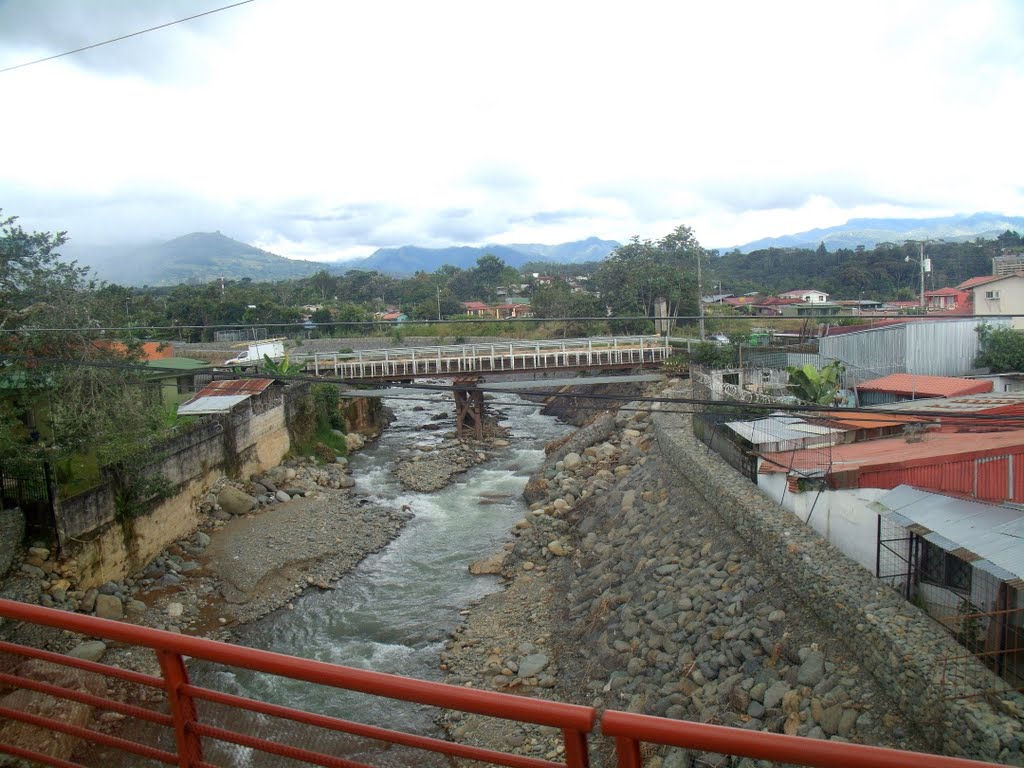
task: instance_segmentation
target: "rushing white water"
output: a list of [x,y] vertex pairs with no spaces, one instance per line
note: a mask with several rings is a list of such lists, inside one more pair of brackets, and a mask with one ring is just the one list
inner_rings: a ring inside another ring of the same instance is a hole
[[[430,495],[404,491],[390,473],[393,460],[416,446],[440,441],[438,433],[419,430],[437,411],[452,411],[452,402],[441,395],[427,395],[430,401],[389,400],[398,418],[375,445],[351,457],[357,492],[384,506],[408,505],[416,516],[393,542],[337,582],[333,591],[310,592],[295,601],[293,610],[281,610],[241,631],[242,644],[328,662],[425,679],[439,679],[438,660],[445,635],[459,622],[459,612],[500,586],[496,577],[470,576],[469,563],[499,550],[510,537],[510,526],[527,511],[521,494],[530,473],[542,463],[544,445],[569,429],[512,394],[500,399],[528,407],[506,407],[513,438],[511,447],[494,449],[490,461],[457,477],[449,487]],[[434,734],[434,709],[239,671],[206,668],[196,671],[203,685],[254,698],[417,733]],[[301,731],[297,726],[275,722],[250,723],[260,735],[288,735],[291,742],[380,765],[444,765],[443,758],[426,759],[345,736]],[[223,758],[235,765],[267,766],[291,763],[236,747],[227,747]]]

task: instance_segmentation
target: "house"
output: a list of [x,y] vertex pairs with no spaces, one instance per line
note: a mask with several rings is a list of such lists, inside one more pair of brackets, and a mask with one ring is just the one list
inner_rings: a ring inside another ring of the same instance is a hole
[[802,299],[793,297],[788,298],[778,297],[767,297],[749,305],[752,313],[762,316],[781,316],[783,313],[783,307],[800,304],[804,303]]
[[925,293],[926,309],[930,311],[942,311],[962,309],[970,305],[972,295],[970,291],[949,287],[924,292]]
[[924,398],[953,397],[975,393],[985,393],[993,391],[992,381],[973,379],[905,373],[896,373],[883,377],[864,381],[856,385],[855,389],[859,403],[863,406],[880,405]]
[[798,301],[800,302],[783,305],[781,308],[781,315],[787,317],[809,317],[830,316],[842,314],[844,308],[838,304],[827,302],[814,302]]
[[981,503],[902,485],[881,496],[874,505],[879,515],[876,575],[931,615],[973,653],[984,657],[992,671],[1019,686],[1024,674],[1024,569],[1019,542],[1024,538],[1024,510],[1007,506]]
[[811,289],[799,289],[779,294],[779,298],[788,299],[798,299],[803,302],[812,303],[824,303],[828,301],[829,294],[819,291]]
[[1024,329],[1024,271],[1009,275],[977,277],[960,284],[959,289],[973,293],[974,314],[979,315],[1002,315],[1015,316],[1012,322],[1015,329]]
[[405,313],[396,310],[378,314],[379,319],[386,322],[391,322],[400,323],[408,321],[408,317]]
[[999,503],[1006,501],[1024,504],[1024,430],[1015,429],[1006,431],[977,433],[954,431],[928,432],[926,436],[901,436],[832,446],[829,450],[810,449],[763,454],[758,469],[758,485],[771,495],[779,499],[783,487],[792,481],[811,480],[827,489],[891,489],[902,484]]
[[833,302],[846,310],[850,310],[852,314],[859,314],[863,312],[881,311],[884,303],[876,300],[860,299],[858,300],[840,300]]
[[491,308],[485,303],[477,301],[461,302],[467,316],[483,317],[490,316]]
[[161,403],[166,406],[176,406],[211,381],[212,364],[206,361],[183,357],[171,357],[162,359],[149,360],[146,364],[152,371],[145,376],[146,380],[152,384],[159,387]]

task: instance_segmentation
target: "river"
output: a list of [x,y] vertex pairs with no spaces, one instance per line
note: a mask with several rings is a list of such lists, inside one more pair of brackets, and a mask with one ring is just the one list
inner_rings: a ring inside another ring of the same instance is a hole
[[[460,612],[501,586],[497,577],[469,575],[468,564],[499,550],[510,537],[510,528],[527,510],[521,494],[530,474],[542,464],[544,446],[571,428],[541,414],[539,406],[505,393],[496,409],[509,415],[502,423],[511,430],[511,446],[491,450],[492,459],[456,478],[450,486],[430,495],[404,491],[390,472],[394,461],[420,446],[440,442],[439,433],[420,430],[437,412],[453,410],[451,400],[438,393],[417,394],[387,401],[397,418],[376,443],[350,458],[356,490],[382,505],[409,505],[415,516],[396,539],[326,591],[310,591],[294,601],[292,610],[281,610],[239,631],[239,643],[322,661],[431,680],[440,680],[439,657],[445,637],[460,622]],[[206,667],[194,670],[200,684],[265,701],[283,703],[302,709],[425,734],[439,735],[433,721],[436,710],[247,672]],[[375,743],[314,731],[303,733],[293,724],[259,722],[256,733],[286,737],[292,742],[380,765],[445,765],[444,759],[409,755],[398,748],[383,751]],[[255,768],[292,763],[230,745],[213,760]]]

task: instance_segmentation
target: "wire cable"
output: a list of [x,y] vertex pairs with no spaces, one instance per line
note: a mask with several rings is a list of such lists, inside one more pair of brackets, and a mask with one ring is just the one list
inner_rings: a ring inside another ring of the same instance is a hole
[[84,46],[57,54],[11,66],[0,68],[0,74],[38,64],[96,48],[182,23],[254,2],[254,0],[241,0],[238,2],[186,17],[103,41]]

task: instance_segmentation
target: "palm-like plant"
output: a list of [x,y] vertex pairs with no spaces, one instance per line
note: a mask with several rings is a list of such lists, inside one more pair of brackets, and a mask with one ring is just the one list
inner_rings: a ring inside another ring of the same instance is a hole
[[284,376],[293,375],[302,372],[304,366],[300,363],[292,363],[287,355],[281,361],[276,361],[265,354],[262,367],[266,373],[278,376]]
[[801,367],[788,367],[789,379],[787,387],[790,392],[801,401],[818,405],[831,405],[841,386],[841,376],[845,369],[842,363],[838,361],[833,361],[819,370],[809,363]]

